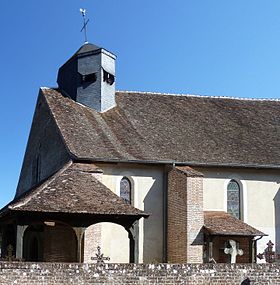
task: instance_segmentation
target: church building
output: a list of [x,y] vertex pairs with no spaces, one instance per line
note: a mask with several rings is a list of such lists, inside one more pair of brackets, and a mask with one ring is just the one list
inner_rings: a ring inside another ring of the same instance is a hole
[[263,253],[270,239],[280,251],[280,143],[280,100],[268,100],[169,94],[115,90],[115,55],[107,50],[86,42],[58,71],[57,88],[41,88],[39,93],[15,198],[0,211],[1,245],[1,259],[11,256],[17,260],[59,262],[92,262],[98,248],[114,263],[153,263],[164,262],[177,263],[230,262],[246,263],[257,262],[257,255]]

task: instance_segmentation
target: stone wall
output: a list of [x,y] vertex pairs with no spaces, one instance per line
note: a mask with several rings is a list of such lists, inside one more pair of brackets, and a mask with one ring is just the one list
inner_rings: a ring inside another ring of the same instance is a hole
[[179,265],[169,264],[141,264],[137,265],[133,264],[109,264],[102,266],[98,266],[94,264],[41,263],[34,263],[2,262],[0,265],[0,285],[7,285],[15,284],[28,285],[34,284],[39,285],[69,285],[73,284],[77,285],[100,284],[163,284],[214,285],[244,285],[248,284],[253,285],[275,285],[280,284],[280,265],[276,264],[237,264],[233,265],[227,264],[183,264]]

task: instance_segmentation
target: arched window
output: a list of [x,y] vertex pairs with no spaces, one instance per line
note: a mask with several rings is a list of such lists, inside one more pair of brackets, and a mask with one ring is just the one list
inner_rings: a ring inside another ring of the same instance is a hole
[[227,188],[227,212],[229,213],[238,219],[241,219],[241,193],[239,183],[234,180],[232,180],[228,183]]
[[126,177],[124,177],[121,179],[120,186],[120,197],[127,203],[131,204],[132,202],[132,193],[131,184],[130,180]]

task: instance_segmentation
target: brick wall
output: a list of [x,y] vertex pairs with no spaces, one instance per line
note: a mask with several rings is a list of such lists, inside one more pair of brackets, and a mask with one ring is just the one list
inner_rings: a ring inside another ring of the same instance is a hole
[[[2,262],[0,265],[0,285],[7,285],[15,284],[28,285],[69,285],[73,284],[78,285],[103,284],[125,284],[129,285],[144,284],[162,284],[215,285],[244,285],[248,284],[253,285],[276,285],[280,284],[280,265],[276,264],[237,264],[233,265],[229,264],[183,264],[179,265],[171,264],[147,264],[143,265],[127,264],[109,264],[102,266],[98,266],[94,264],[78,264],[56,263],[15,263]],[[248,278],[251,282],[243,282]]]
[[[252,246],[250,240],[250,238],[246,237],[237,237],[221,236],[217,236],[212,239],[214,251],[213,254],[214,261],[215,260],[219,263],[227,263],[230,259],[230,255],[225,254],[224,251],[225,245],[228,240],[231,239],[235,240],[239,245],[239,249],[250,249]],[[237,263],[250,263],[252,260],[251,254],[250,250],[244,250],[242,255],[237,255],[236,262]]]
[[203,237],[201,231],[204,222],[203,213],[203,198],[202,177],[200,173],[195,174],[194,172],[189,173],[178,168],[173,168],[168,175],[168,218],[167,241],[167,256],[168,262],[177,263],[201,263],[203,256]]
[[203,259],[203,237],[202,228],[204,224],[203,203],[203,178],[198,176],[199,177],[188,177],[187,186],[187,193],[188,197],[187,202],[187,232],[188,258],[187,263],[202,263]]
[[96,252],[96,248],[99,246],[101,246],[101,226],[100,224],[96,224],[88,227],[85,232],[84,239],[84,262],[88,263],[92,263],[91,258],[91,257],[95,255],[92,253]]
[[44,247],[43,260],[46,261],[51,260],[57,262],[77,262],[77,255],[76,257],[77,250],[77,242],[75,233],[71,227],[63,225],[57,224],[53,227],[45,226],[44,237]]

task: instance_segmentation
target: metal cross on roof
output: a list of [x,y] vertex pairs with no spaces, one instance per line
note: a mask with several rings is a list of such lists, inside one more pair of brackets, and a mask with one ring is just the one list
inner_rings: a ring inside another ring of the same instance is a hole
[[104,257],[104,254],[101,253],[101,248],[99,245],[97,248],[97,252],[95,257],[91,257],[91,260],[97,261],[97,264],[104,264],[105,259],[107,261],[111,260],[110,259],[109,257]]
[[85,43],[88,43],[87,38],[87,25],[89,21],[89,19],[86,20],[86,10],[81,8],[80,7],[80,11],[83,17],[83,22],[84,24],[80,32],[84,31],[85,41]]

